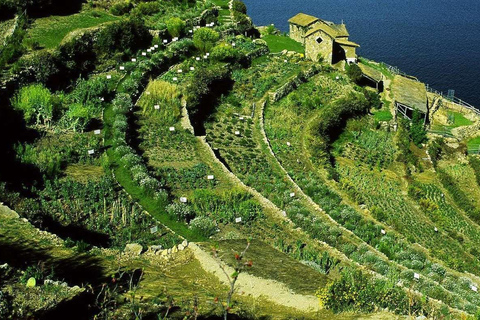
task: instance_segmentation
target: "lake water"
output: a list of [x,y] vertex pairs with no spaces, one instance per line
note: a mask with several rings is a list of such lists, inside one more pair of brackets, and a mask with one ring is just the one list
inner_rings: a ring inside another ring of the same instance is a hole
[[415,76],[435,89],[445,92],[449,89],[454,89],[456,96],[480,108],[480,0],[245,0],[249,14],[256,25],[266,25],[272,23],[283,32],[288,32],[288,19],[298,13],[302,12],[337,23],[344,21],[350,34],[350,39],[360,44],[361,48],[357,51],[359,55],[377,61],[381,61],[397,67],[404,72]]

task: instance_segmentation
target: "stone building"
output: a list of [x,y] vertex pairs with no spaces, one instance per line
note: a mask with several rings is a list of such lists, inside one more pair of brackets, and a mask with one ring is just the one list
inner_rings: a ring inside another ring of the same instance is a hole
[[289,19],[290,31],[290,37],[295,40],[301,43],[305,46],[305,54],[308,59],[316,61],[321,57],[325,61],[334,64],[341,61],[345,61],[348,63],[356,63],[357,59],[356,53],[356,49],[359,45],[349,40],[349,34],[346,28],[345,24],[336,24],[302,13],[300,13]]

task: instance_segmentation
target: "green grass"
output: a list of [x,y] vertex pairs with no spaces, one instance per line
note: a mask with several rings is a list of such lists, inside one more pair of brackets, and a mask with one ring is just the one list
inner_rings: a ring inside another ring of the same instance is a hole
[[304,48],[301,43],[298,42],[286,36],[270,35],[268,35],[261,38],[266,41],[271,52],[273,53],[280,52],[284,50],[293,51],[304,54]]
[[375,120],[380,121],[389,121],[393,119],[393,117],[390,111],[388,110],[384,110],[376,112],[375,111],[374,116]]
[[467,142],[467,145],[469,153],[480,153],[480,136],[477,137],[472,139]]
[[463,114],[458,112],[450,112],[449,115],[450,116],[454,118],[454,122],[452,125],[452,127],[457,128],[455,127],[467,126],[472,124],[474,123],[470,120],[466,118],[465,118]]
[[106,22],[118,20],[119,18],[101,11],[88,11],[68,16],[53,16],[37,19],[35,21],[27,33],[27,38],[37,42],[42,48],[54,48],[59,45],[63,38],[70,32],[79,29],[93,27]]

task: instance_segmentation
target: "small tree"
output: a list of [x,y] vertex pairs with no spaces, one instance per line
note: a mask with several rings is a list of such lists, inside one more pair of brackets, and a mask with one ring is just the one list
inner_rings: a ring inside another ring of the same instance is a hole
[[355,64],[352,64],[348,66],[347,73],[351,80],[356,83],[359,83],[362,78],[363,74],[359,66]]
[[424,119],[421,114],[418,110],[414,110],[413,112],[412,121],[410,127],[410,135],[413,142],[418,146],[427,141],[427,131],[425,130],[425,126]]
[[182,31],[185,27],[185,22],[179,18],[177,17],[173,17],[169,19],[166,22],[167,29],[169,33],[172,37],[179,37]]
[[232,5],[232,10],[245,14],[247,13],[247,8],[245,4],[242,1],[238,0],[233,0]]
[[209,51],[215,44],[219,39],[219,33],[214,30],[207,28],[201,28],[197,30],[196,30],[193,37],[193,41],[196,48],[203,53],[205,53]]
[[[219,253],[217,248],[213,248],[213,256],[216,258],[221,269],[227,278],[230,287],[227,293],[226,301],[219,303],[223,311],[224,316],[224,320],[227,320],[228,316],[228,313],[231,309],[231,304],[233,295],[236,290],[235,285],[237,281],[239,276],[246,268],[250,267],[254,264],[251,260],[247,261],[243,261],[246,253],[249,248],[250,244],[250,240],[248,238],[247,244],[244,250],[240,254],[234,253],[235,260],[234,271],[230,276],[226,269],[226,265],[220,260]],[[215,298],[215,302],[219,302],[219,298]]]
[[22,88],[12,100],[12,104],[15,109],[23,112],[24,118],[27,123],[31,123],[35,118],[35,124],[43,124],[48,126],[52,120],[54,107],[50,91],[41,84],[34,84]]

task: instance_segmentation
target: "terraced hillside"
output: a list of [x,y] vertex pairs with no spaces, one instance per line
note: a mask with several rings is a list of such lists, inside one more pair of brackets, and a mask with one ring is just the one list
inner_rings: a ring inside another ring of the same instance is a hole
[[[0,145],[5,159],[0,174],[0,319],[15,319],[105,319],[398,319],[420,317],[436,319],[475,319],[479,313],[480,260],[480,160],[467,143],[477,140],[478,116],[442,104],[430,128],[394,117],[390,85],[380,94],[353,81],[351,67],[336,67],[306,60],[297,44],[267,28],[254,28],[241,1],[116,1],[94,0],[84,4],[80,11],[57,16],[55,11],[36,19],[24,17],[1,56],[4,67],[0,111]],[[363,60],[391,80],[394,76],[380,64]],[[438,134],[441,126],[448,127],[449,136]],[[13,20],[2,22],[6,30]]]

